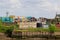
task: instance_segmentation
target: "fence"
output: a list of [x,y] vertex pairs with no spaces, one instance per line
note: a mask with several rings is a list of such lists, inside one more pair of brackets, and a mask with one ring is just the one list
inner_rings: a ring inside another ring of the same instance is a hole
[[[56,32],[52,35],[51,36],[49,32],[15,32],[16,37],[13,37],[9,38],[11,37],[6,37],[6,35],[2,33],[0,33],[0,40],[60,40],[60,32]],[[14,35],[13,34],[13,36],[14,36]],[[20,35],[20,36],[19,37],[19,35]],[[18,37],[17,38],[17,36],[18,36]]]
[[20,36],[20,39],[18,40],[58,40],[59,39],[60,40],[60,32],[56,32],[52,34],[51,34],[48,32],[21,32],[19,33],[18,31],[17,33],[15,32],[18,36],[18,32]]

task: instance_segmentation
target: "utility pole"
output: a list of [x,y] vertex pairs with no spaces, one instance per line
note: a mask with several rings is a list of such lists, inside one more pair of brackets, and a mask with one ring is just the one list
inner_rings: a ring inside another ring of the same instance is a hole
[[9,13],[7,12],[6,12],[6,16],[7,18]]

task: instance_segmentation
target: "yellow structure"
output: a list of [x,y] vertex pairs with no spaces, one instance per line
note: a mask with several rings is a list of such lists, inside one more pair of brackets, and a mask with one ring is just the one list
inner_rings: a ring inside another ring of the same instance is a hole
[[15,16],[13,15],[8,16],[11,18],[15,18]]

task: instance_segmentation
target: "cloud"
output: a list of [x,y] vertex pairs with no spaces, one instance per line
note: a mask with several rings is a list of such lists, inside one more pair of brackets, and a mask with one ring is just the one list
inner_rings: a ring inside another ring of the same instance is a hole
[[11,4],[11,8],[20,8],[21,6],[21,4],[19,0],[9,0]]
[[[0,9],[1,9],[3,10],[1,12],[5,11],[3,12],[7,11],[12,13],[10,14],[15,13],[13,14],[17,15],[21,16],[20,15],[26,16],[30,16],[41,17],[39,16],[49,17],[46,15],[50,15],[52,17],[55,13],[55,12],[59,11],[57,12],[60,12],[60,8],[59,4],[60,6],[60,1],[59,0],[55,1],[57,0],[0,0]],[[52,13],[53,15],[51,15]],[[37,14],[38,14],[38,15],[37,16]],[[43,16],[43,14],[44,14],[44,15]]]
[[22,6],[20,1],[18,0],[5,0],[7,1],[1,0],[3,1],[0,0],[0,8],[10,10],[10,9],[13,10],[20,8],[22,7],[20,6]]
[[[0,0],[0,13],[5,13],[8,11],[10,13],[15,13],[16,15],[15,11],[21,8],[21,6],[22,6],[20,1],[18,0]],[[5,12],[3,12],[3,11],[4,11]]]
[[50,11],[53,10],[54,6],[54,4],[53,4],[47,0],[41,0],[39,4],[36,6],[39,6],[37,7],[46,11]]

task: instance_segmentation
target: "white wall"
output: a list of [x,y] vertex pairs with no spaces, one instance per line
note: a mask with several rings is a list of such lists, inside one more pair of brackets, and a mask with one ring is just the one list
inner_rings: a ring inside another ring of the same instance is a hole
[[19,28],[21,28],[25,29],[31,27],[36,28],[36,22],[21,22]]

